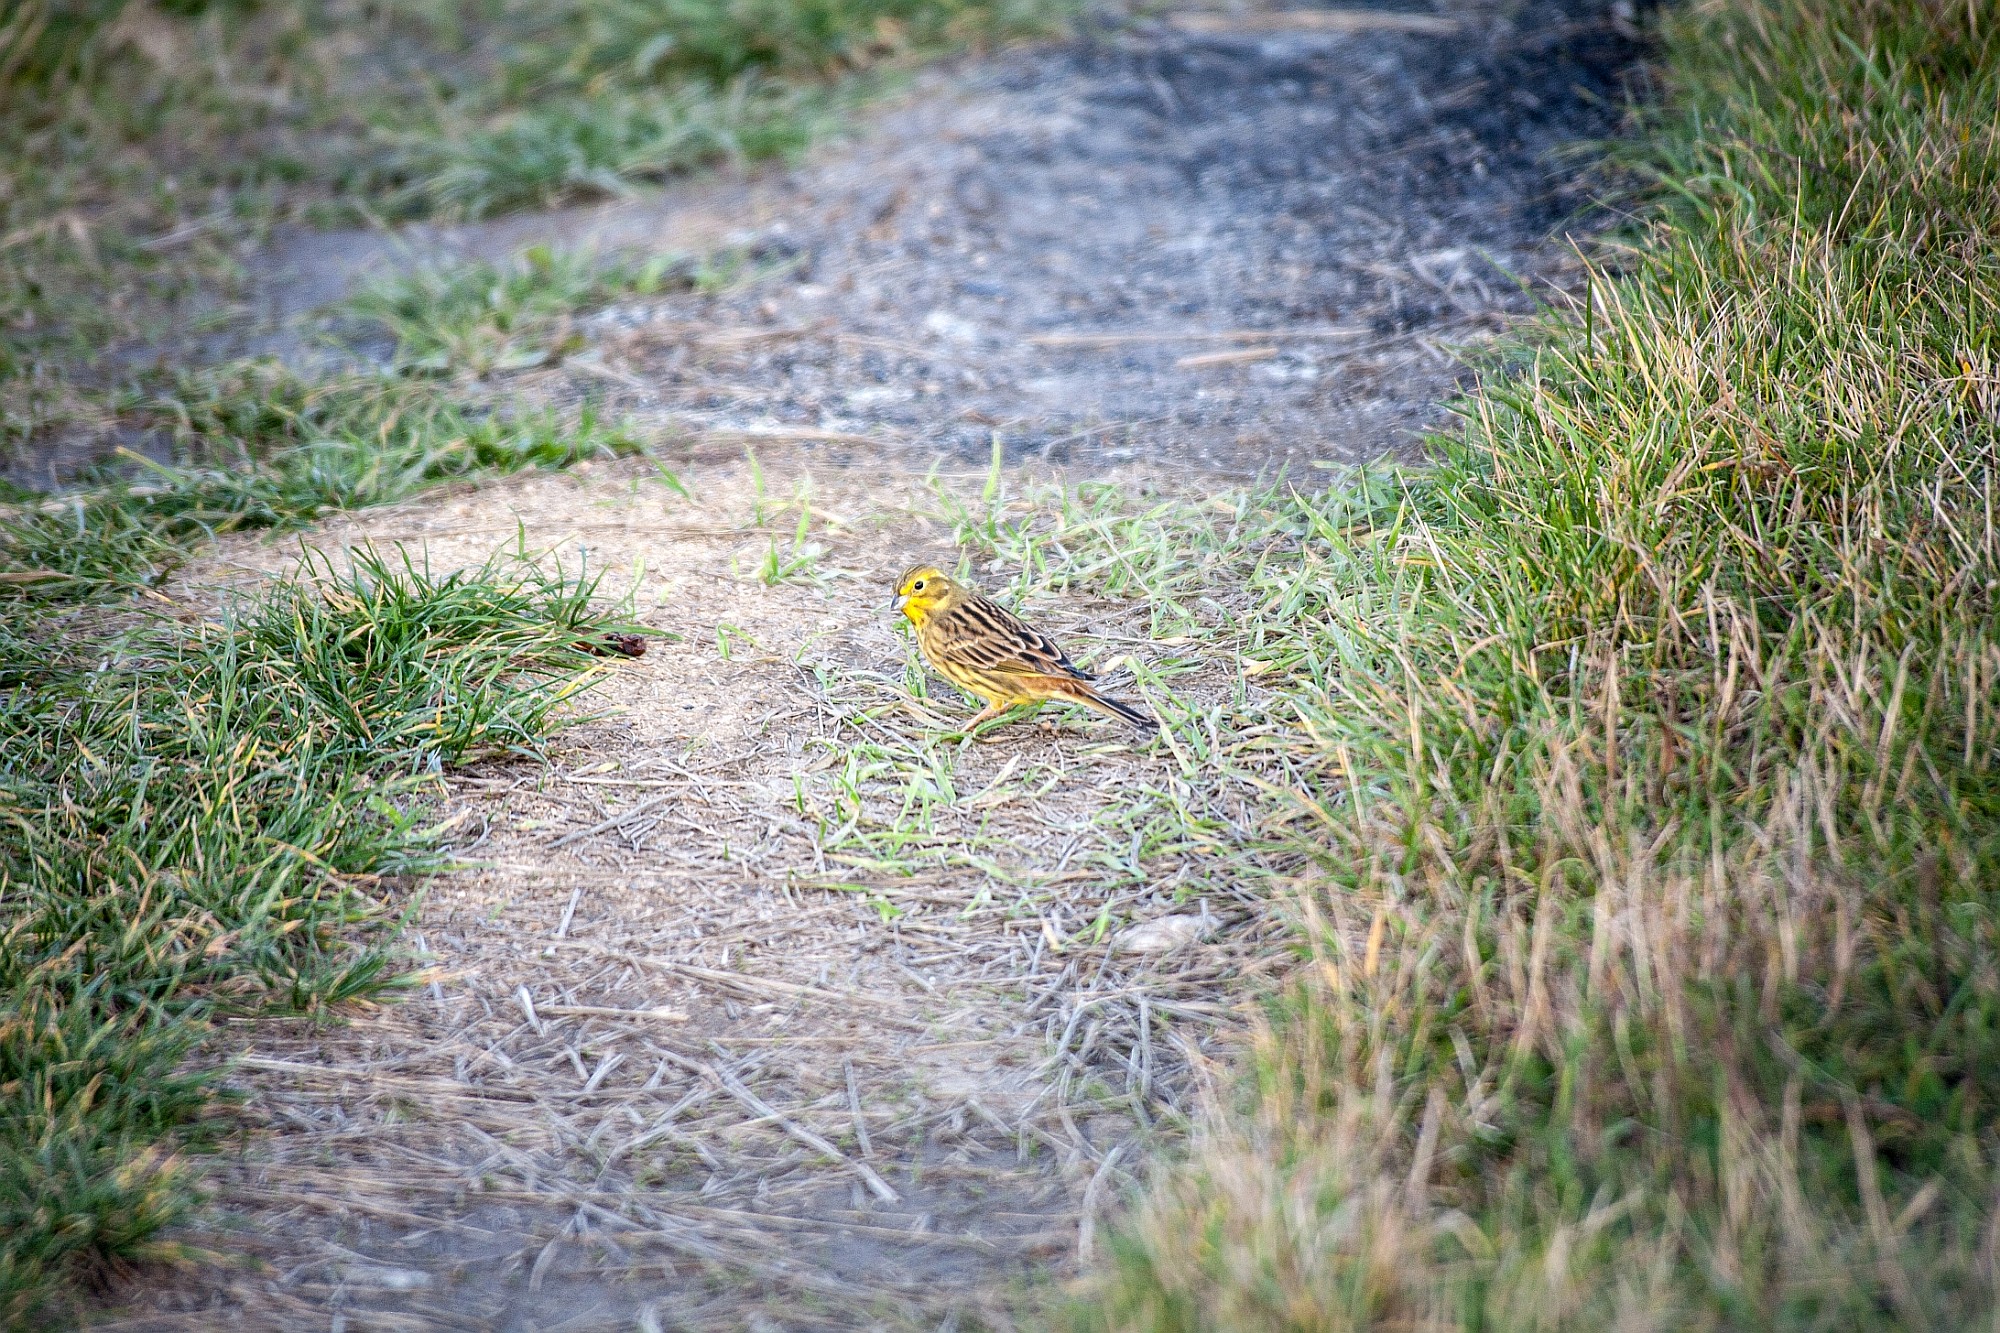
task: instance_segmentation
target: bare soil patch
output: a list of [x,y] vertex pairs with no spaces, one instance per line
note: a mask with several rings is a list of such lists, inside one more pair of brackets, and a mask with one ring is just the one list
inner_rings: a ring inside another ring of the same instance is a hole
[[[469,868],[429,884],[409,936],[435,969],[406,1001],[332,1028],[256,1024],[231,1075],[253,1129],[219,1178],[215,1226],[196,1242],[246,1256],[131,1297],[116,1327],[677,1328],[1011,1327],[1095,1245],[1101,1217],[1197,1101],[1208,1059],[1282,955],[1279,924],[1221,873],[1216,840],[1250,836],[1258,794],[1177,745],[1052,710],[972,744],[951,733],[957,700],[914,696],[909,652],[886,607],[888,579],[916,558],[958,559],[958,526],[988,501],[981,462],[999,440],[1002,517],[1038,474],[1194,491],[1283,462],[1348,461],[1406,448],[1457,373],[1449,350],[1518,317],[1565,264],[1550,232],[1575,206],[1555,146],[1610,130],[1629,43],[1595,8],[1464,6],[1442,26],[1165,23],[939,74],[847,148],[793,173],[584,213],[425,236],[420,245],[467,253],[555,238],[664,251],[734,243],[769,270],[733,289],[637,301],[584,319],[585,350],[503,387],[560,404],[590,400],[686,447],[669,481],[647,460],[535,476],[327,522],[309,540],[329,550],[400,542],[439,569],[480,562],[502,545],[588,562],[664,631],[640,660],[616,660],[545,768],[501,760],[440,784]],[[979,573],[1125,689],[1115,658],[1171,659],[1143,603],[1043,592],[1011,568]],[[280,255],[264,337],[281,350],[300,330],[279,286],[304,283],[316,304],[355,274],[425,252],[407,240],[311,237]],[[222,546],[176,594],[197,605],[291,560],[291,543],[242,539]],[[1257,685],[1229,661],[1179,664],[1173,687],[1224,735]],[[342,266],[304,280],[314,246]]]

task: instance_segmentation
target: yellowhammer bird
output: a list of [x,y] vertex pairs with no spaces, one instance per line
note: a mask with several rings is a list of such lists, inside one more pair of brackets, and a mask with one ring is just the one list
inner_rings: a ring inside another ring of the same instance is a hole
[[934,566],[912,567],[897,583],[894,604],[913,624],[924,660],[950,683],[986,701],[986,707],[967,724],[967,731],[1015,706],[1043,699],[1083,704],[1147,730],[1157,729],[1156,722],[1128,704],[1102,694],[1090,684],[1094,678],[1071,663],[1061,648],[1050,638],[993,601],[961,585]]

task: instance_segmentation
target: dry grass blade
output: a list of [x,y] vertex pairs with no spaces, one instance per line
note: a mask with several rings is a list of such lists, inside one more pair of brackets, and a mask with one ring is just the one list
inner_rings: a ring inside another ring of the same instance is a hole
[[1180,357],[1173,363],[1176,369],[1197,369],[1228,365],[1249,364],[1272,359],[1278,355],[1277,349],[1269,346],[1242,349],[1237,351],[1221,352]]
[[778,1112],[732,1076],[704,1063],[670,1055],[677,1063],[712,1080],[756,1114],[775,1121],[791,1136],[814,1150],[854,1171],[883,1203],[895,1204],[900,1202],[900,1197],[867,1162],[850,1159],[826,1139]]
[[1369,336],[1374,330],[1365,325],[1347,326],[1285,326],[1262,329],[1244,329],[1217,331],[1189,330],[1140,330],[1117,332],[1061,332],[1031,336],[1026,340],[1031,346],[1054,348],[1112,347],[1139,344],[1189,342],[1260,342],[1294,340],[1343,339]]
[[629,1009],[588,1005],[560,1005],[542,1004],[536,1011],[540,1014],[563,1017],[594,1017],[635,1021],[654,1021],[674,1023],[686,1023],[689,1017],[684,1011],[664,1005],[638,1009]]
[[1237,13],[1180,12],[1169,17],[1173,26],[1192,33],[1219,35],[1237,32],[1260,33],[1287,32],[1355,34],[1374,32],[1404,33],[1427,36],[1449,36],[1461,31],[1461,21],[1449,16],[1378,10],[1350,9],[1305,9],[1253,11]]

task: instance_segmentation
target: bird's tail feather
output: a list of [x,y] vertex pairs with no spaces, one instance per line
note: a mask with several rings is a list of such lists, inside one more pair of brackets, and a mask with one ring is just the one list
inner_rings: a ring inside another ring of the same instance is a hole
[[1077,692],[1078,699],[1109,715],[1122,719],[1146,731],[1156,731],[1159,725],[1157,721],[1129,704],[1086,687],[1080,687]]

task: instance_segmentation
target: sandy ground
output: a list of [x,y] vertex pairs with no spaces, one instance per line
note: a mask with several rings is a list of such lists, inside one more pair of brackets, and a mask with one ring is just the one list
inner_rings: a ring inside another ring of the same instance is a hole
[[[401,542],[444,570],[517,546],[596,570],[658,630],[644,658],[614,662],[544,766],[496,762],[448,777],[442,795],[468,867],[430,882],[409,936],[432,970],[413,996],[334,1027],[247,1023],[234,1073],[251,1128],[221,1169],[211,1222],[187,1240],[240,1256],[128,1292],[112,1327],[603,1329],[1010,1328],[1021,1324],[1097,1250],[1104,1219],[1187,1122],[1251,999],[1285,963],[1281,922],[1230,883],[1215,843],[1255,827],[1258,795],[1239,771],[1194,759],[1189,740],[1223,741],[1258,715],[1256,685],[1231,662],[1178,663],[1142,603],[1040,589],[1002,565],[980,573],[1130,697],[1146,699],[1120,661],[1173,665],[1177,734],[1150,741],[1098,718],[1048,712],[970,743],[950,727],[970,711],[935,682],[924,697],[887,601],[889,578],[915,560],[957,561],[963,510],[985,504],[983,461],[1000,442],[1003,516],[1049,503],[1036,477],[1196,493],[1260,471],[1404,451],[1458,371],[1446,350],[1507,325],[1568,272],[1556,229],[1576,202],[1552,148],[1611,128],[1626,43],[1610,19],[1468,4],[1418,22],[1198,16],[940,72],[840,149],[790,173],[692,185],[658,199],[450,232],[289,239],[271,257],[261,332],[268,350],[295,346],[307,311],[381,263],[505,250],[540,239],[671,252],[734,244],[775,260],[767,277],[722,295],[677,294],[596,314],[570,362],[509,380],[507,391],[631,414],[691,497],[642,459],[523,477],[329,521],[307,538],[328,551]],[[191,602],[291,565],[297,538],[227,542],[179,585]],[[774,582],[756,574],[772,552],[800,566]]]

